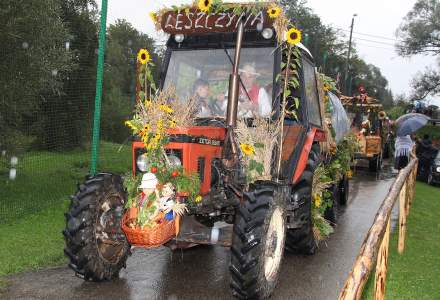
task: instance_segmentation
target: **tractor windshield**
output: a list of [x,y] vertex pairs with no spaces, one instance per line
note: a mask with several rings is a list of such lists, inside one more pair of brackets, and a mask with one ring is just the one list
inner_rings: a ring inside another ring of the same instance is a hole
[[[175,87],[178,98],[182,101],[186,101],[191,98],[196,100],[199,118],[225,117],[226,113],[228,94],[229,76],[232,70],[232,62],[235,49],[207,49],[205,50],[176,50],[172,52],[166,75],[164,87]],[[238,116],[242,117],[269,116],[272,111],[272,99],[274,60],[274,48],[243,48],[241,53],[240,72],[241,80],[239,97]]]

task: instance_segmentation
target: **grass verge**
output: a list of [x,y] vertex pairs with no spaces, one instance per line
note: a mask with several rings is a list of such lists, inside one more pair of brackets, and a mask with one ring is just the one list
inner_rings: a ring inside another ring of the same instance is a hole
[[[0,272],[0,289],[6,285],[3,276],[23,271],[61,264],[65,262],[63,251],[64,243],[63,237],[61,232],[65,225],[64,214],[67,210],[69,195],[74,193],[77,182],[82,182],[89,169],[90,151],[85,150],[66,153],[36,152],[30,153],[20,159],[17,171],[17,179],[13,181],[0,182]],[[131,154],[129,145],[122,148],[119,144],[101,143],[98,166],[98,170],[109,171],[121,174],[131,170]]]
[[0,239],[1,248],[0,249],[0,276],[27,270],[37,269],[42,266],[50,266],[59,264],[65,261],[63,250],[64,241],[61,232],[65,224],[63,212],[67,210],[67,200],[36,214],[30,215],[20,219],[13,223],[0,225],[0,232],[2,232]]
[[[438,288],[440,277],[440,257],[439,253],[440,245],[440,188],[427,185],[423,183],[417,183],[415,197],[407,222],[407,231],[405,243],[405,250],[401,256],[397,251],[398,229],[393,233],[390,242],[387,279],[386,284],[386,299],[440,299],[440,289]],[[372,273],[364,294],[364,299],[372,299],[374,288],[374,273]]]
[[[89,172],[90,160],[90,150],[78,150],[69,152],[31,152],[22,157],[19,157],[19,161],[17,171],[17,176],[15,180],[3,180],[9,176],[5,174],[0,177],[0,224],[7,224],[14,221],[19,218],[38,212],[54,205],[62,199],[66,199],[76,190],[76,184],[83,181],[85,176]],[[100,146],[100,154],[98,162],[98,170],[114,172],[120,174],[131,170],[131,155],[130,148],[127,144],[122,147],[118,144],[103,142]]]

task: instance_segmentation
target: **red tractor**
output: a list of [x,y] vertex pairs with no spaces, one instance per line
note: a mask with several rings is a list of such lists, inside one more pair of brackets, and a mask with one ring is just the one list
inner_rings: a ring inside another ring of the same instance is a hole
[[[295,45],[298,55],[297,85],[293,87],[280,81],[289,53],[287,43],[277,38],[272,19],[268,17],[268,7],[263,7],[256,10],[244,10],[240,15],[232,10],[208,15],[194,8],[186,12],[169,11],[162,16],[162,29],[170,34],[162,66],[160,90],[173,85],[180,99],[184,99],[201,87],[198,115],[193,126],[174,129],[165,153],[173,164],[182,166],[185,171],[197,173],[201,182],[200,191],[203,199],[184,216],[179,236],[166,245],[220,244],[231,249],[230,273],[232,293],[239,298],[266,298],[271,294],[277,282],[284,249],[300,253],[313,254],[317,248],[312,221],[312,184],[316,168],[325,161],[321,143],[326,141],[323,106],[313,59],[309,51],[300,44]],[[121,176],[109,173],[100,173],[86,178],[72,199],[64,232],[66,243],[65,253],[70,259],[69,267],[86,280],[102,281],[114,278],[125,265],[131,247],[120,227],[127,197]],[[279,138],[282,142],[273,150],[271,174],[269,179],[246,184],[246,177],[240,164],[240,150],[235,140],[236,120],[245,119],[250,123],[255,114],[276,120],[283,116]],[[133,174],[141,174],[150,171],[144,143],[136,140],[133,144]],[[326,213],[334,219],[337,200],[348,197],[345,182],[337,182],[332,204]],[[287,106],[296,104],[296,113],[283,115],[283,101],[288,101]],[[245,103],[258,102],[258,108],[251,112]],[[203,93],[207,87],[211,96],[208,102]],[[230,225],[217,228],[218,221]]]

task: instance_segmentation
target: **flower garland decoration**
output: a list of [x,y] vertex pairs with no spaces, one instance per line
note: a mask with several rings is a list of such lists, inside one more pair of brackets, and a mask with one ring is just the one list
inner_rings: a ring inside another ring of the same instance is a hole
[[328,163],[319,165],[315,171],[314,174],[312,186],[312,218],[313,230],[316,240],[319,241],[324,240],[334,231],[329,221],[324,218],[325,211],[331,207],[333,202],[333,195],[331,188],[334,184],[340,181],[345,176],[349,179],[351,179],[353,175],[351,168],[351,163],[355,153],[358,149],[358,145],[356,137],[353,135],[347,135],[337,146],[333,147],[328,155]]
[[335,183],[329,175],[325,165],[321,164],[315,169],[312,186],[312,207],[311,211],[313,230],[314,235],[317,242],[323,240],[329,236],[334,230],[330,223],[324,217],[325,211],[331,207],[332,203],[332,194],[330,191],[330,187]]

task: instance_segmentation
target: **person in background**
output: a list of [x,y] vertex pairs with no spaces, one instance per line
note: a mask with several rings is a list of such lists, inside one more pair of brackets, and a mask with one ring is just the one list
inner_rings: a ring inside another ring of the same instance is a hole
[[415,144],[414,143],[410,135],[405,135],[407,136],[397,136],[395,142],[395,169],[400,170],[407,166],[408,163],[410,158],[410,155],[413,150]]
[[422,140],[417,140],[416,147],[416,154],[419,160],[418,165],[418,175],[423,179],[427,180],[428,175],[429,173],[430,167],[436,156],[438,151],[438,149],[433,145],[429,135],[425,133]]

